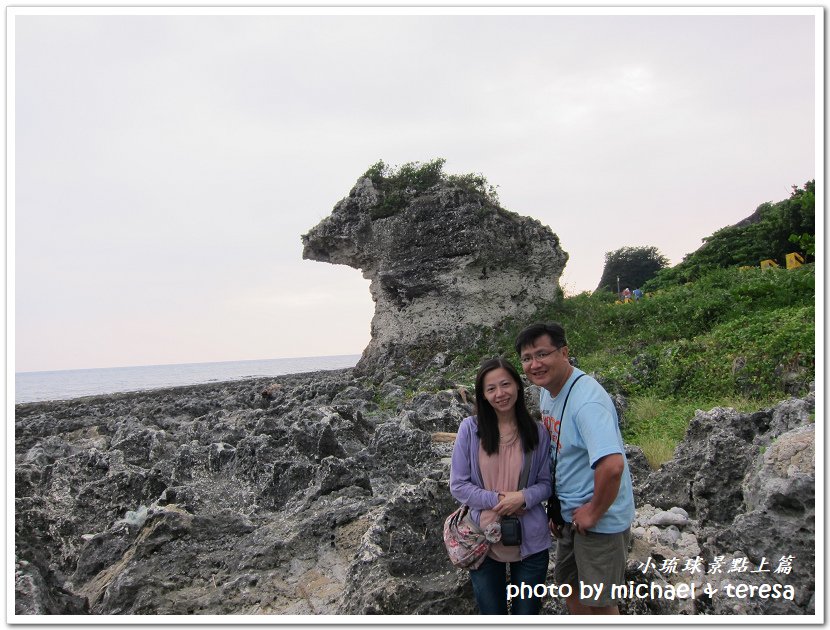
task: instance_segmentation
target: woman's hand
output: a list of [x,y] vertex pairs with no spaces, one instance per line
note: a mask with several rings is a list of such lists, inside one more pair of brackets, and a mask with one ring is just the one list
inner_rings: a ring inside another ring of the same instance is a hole
[[499,502],[491,509],[501,516],[514,515],[522,515],[526,512],[524,508],[525,502],[523,491],[515,491],[513,492],[498,492]]

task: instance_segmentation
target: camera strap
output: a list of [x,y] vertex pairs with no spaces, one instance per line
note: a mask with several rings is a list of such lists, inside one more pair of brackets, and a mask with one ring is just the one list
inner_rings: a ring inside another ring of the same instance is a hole
[[582,373],[576,377],[569,388],[564,401],[561,414],[559,430],[557,433],[556,446],[554,452],[554,461],[552,473],[552,482],[554,489],[556,481],[555,477],[556,465],[558,457],[559,445],[564,423],[566,406],[571,392],[576,382],[586,373]]
[[532,460],[532,452],[530,453],[524,452],[524,461],[523,468],[521,472],[518,487],[519,491],[523,489],[527,486]]

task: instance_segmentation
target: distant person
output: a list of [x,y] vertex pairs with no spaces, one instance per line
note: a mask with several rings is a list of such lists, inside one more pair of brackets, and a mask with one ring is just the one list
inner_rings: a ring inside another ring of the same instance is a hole
[[631,297],[632,293],[628,287],[627,287],[623,290],[622,294],[622,298],[624,303],[627,303],[631,301]]
[[[475,392],[477,415],[465,418],[458,431],[451,461],[450,487],[453,497],[469,507],[472,518],[483,529],[489,524],[511,515],[519,516],[523,536],[520,546],[506,546],[500,542],[492,544],[484,563],[470,573],[475,599],[481,614],[508,614],[506,571],[510,567],[510,582],[521,588],[521,583],[528,585],[528,592],[537,584],[546,584],[551,539],[543,502],[551,493],[549,460],[550,436],[543,426],[532,419],[526,407],[522,379],[514,367],[504,359],[496,358],[484,362],[476,377]],[[528,615],[537,614],[541,606],[540,597],[513,597],[511,601],[511,613]],[[524,490],[518,487],[526,458],[529,458],[530,468]]]
[[[551,458],[555,465],[553,501],[558,498],[564,525],[557,525],[552,518],[549,524],[551,531],[558,540],[555,558],[555,580],[559,585],[570,584],[574,592],[566,601],[570,614],[620,614],[617,604],[610,596],[611,584],[623,584],[634,509],[632,485],[615,408],[608,394],[596,380],[570,364],[564,328],[559,323],[537,324],[526,328],[518,335],[515,345],[524,371],[530,381],[541,388],[540,405],[543,422],[550,432],[552,441]],[[599,599],[581,600],[580,582],[604,585]]]
[[643,294],[642,290],[639,288],[635,288],[633,292],[634,300],[638,301],[642,298]]

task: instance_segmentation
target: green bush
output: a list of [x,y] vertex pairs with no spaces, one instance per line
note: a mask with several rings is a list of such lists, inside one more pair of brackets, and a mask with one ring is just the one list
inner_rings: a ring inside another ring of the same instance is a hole
[[427,162],[409,162],[397,167],[391,167],[381,160],[369,167],[363,176],[370,178],[380,194],[380,201],[369,211],[373,220],[391,216],[403,209],[416,197],[441,182],[446,182],[470,193],[480,195],[493,205],[498,205],[498,199],[495,188],[489,184],[484,176],[480,174],[447,175],[442,171],[446,161],[443,157]]

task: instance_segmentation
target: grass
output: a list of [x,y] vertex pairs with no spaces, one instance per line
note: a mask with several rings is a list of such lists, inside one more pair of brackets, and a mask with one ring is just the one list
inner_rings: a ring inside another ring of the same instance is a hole
[[641,447],[651,467],[655,469],[672,458],[675,448],[683,438],[689,422],[698,409],[707,410],[717,407],[729,407],[745,413],[774,405],[776,399],[756,399],[737,396],[729,398],[713,398],[687,402],[673,398],[661,398],[647,395],[631,398],[625,414],[625,425],[623,436],[626,442]]
[[677,442],[658,436],[645,438],[638,444],[652,469],[656,470],[664,463],[672,459]]

